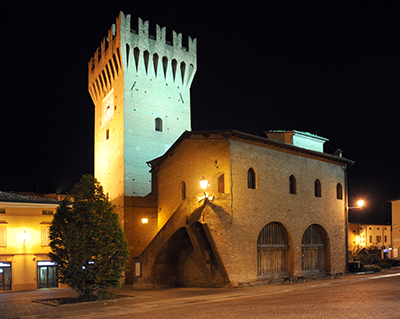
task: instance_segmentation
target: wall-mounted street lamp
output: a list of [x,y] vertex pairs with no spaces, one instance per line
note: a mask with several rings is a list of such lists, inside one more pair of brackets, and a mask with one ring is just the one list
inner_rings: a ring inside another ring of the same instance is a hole
[[143,218],[141,219],[142,223],[143,224],[147,224],[148,222],[148,218]]
[[[352,209],[361,209],[361,208],[364,204],[365,203],[364,200],[358,200],[357,202],[357,206],[353,207],[350,207],[346,205],[345,214],[345,223],[346,221],[345,228],[345,236],[346,244],[345,242],[346,252],[346,271],[350,270],[349,269],[348,260],[348,253],[349,247],[348,240],[349,240],[348,236],[348,232],[349,214],[349,210]],[[356,240],[357,242],[357,237]],[[359,238],[358,241],[360,240]]]
[[198,197],[199,202],[203,201],[204,200],[208,200],[212,202],[214,201],[214,196],[210,196],[209,193],[206,192],[206,190],[209,185],[208,180],[207,180],[203,177],[201,181],[200,179],[200,186],[204,192],[204,195],[200,197]]

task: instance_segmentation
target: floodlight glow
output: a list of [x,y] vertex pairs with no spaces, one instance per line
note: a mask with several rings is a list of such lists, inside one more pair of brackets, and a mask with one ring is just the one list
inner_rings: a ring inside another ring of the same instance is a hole
[[204,191],[208,186],[208,180],[207,180],[203,178],[200,182],[200,186]]

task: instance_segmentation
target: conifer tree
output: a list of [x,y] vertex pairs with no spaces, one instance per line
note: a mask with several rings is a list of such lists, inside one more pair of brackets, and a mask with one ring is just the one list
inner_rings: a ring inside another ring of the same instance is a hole
[[109,202],[97,180],[92,175],[84,175],[68,194],[67,198],[62,201],[55,215],[50,228],[50,246],[53,251],[49,254],[53,262],[57,263],[58,274],[60,282],[67,285],[77,291],[82,297],[90,298],[94,297],[94,292],[100,289],[104,290],[108,287],[118,287],[128,258],[127,243],[119,222],[118,216],[114,211],[114,206]]

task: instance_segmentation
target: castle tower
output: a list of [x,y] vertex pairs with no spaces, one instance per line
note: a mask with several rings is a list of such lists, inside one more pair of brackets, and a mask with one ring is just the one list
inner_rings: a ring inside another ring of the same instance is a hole
[[[139,255],[156,235],[158,230],[157,197],[152,191],[150,168],[147,163],[164,154],[185,130],[191,131],[190,98],[190,87],[196,71],[196,39],[187,38],[187,45],[183,45],[182,35],[172,31],[172,38],[167,37],[166,29],[156,25],[154,34],[150,34],[148,21],[144,22],[139,18],[135,24],[131,23],[131,16],[121,13],[89,63],[88,89],[95,106],[95,175],[114,204],[127,239],[131,258],[129,267],[130,271],[125,275],[126,283],[132,282],[133,270],[133,258]],[[142,225],[142,218],[148,218],[148,224]]]
[[122,205],[123,196],[145,196],[151,192],[151,178],[147,162],[156,158],[163,154],[185,130],[191,130],[190,101],[190,88],[196,69],[196,39],[188,38],[187,47],[182,46],[182,35],[172,31],[172,42],[167,41],[166,28],[160,28],[157,24],[155,35],[149,34],[149,22],[138,19],[137,25],[131,26],[131,17],[121,12],[114,25],[89,63],[89,91],[95,106],[95,175],[115,204]]

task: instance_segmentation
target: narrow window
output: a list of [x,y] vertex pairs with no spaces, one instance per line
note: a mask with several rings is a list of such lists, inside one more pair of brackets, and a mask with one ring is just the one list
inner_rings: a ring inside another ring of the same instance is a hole
[[7,242],[6,241],[6,226],[4,226],[0,225],[0,247],[5,247]]
[[294,175],[291,175],[289,178],[289,190],[290,194],[296,194],[297,192],[297,184],[296,179]]
[[159,132],[162,132],[163,130],[163,123],[161,118],[156,118],[155,121],[155,130]]
[[339,182],[337,185],[337,199],[338,199],[342,200],[343,198],[343,191],[342,186]]
[[186,186],[185,182],[182,182],[181,186],[181,190],[182,200],[185,200],[186,198]]
[[140,51],[138,47],[135,47],[134,50],[134,55],[135,63],[136,71],[138,71],[138,70],[139,61]]
[[372,243],[372,235],[370,235],[369,238],[369,242]]
[[256,189],[256,174],[254,169],[252,168],[251,167],[248,171],[247,175],[248,179],[248,188],[251,189]]
[[218,192],[220,193],[224,193],[224,174],[223,174],[219,176],[218,179]]
[[385,235],[384,238],[385,244],[387,241],[387,235]]
[[381,236],[376,236],[376,240],[378,244],[379,243],[381,242]]
[[176,76],[177,64],[177,60],[173,59],[171,64],[172,64],[173,80],[175,81]]
[[155,75],[157,76],[158,63],[159,57],[157,53],[153,54],[153,62]]
[[149,53],[146,49],[146,51],[144,51],[143,55],[144,57],[144,61],[146,74],[148,73],[149,57]]
[[164,78],[166,78],[168,63],[168,58],[164,56],[162,59],[163,68],[164,74]]
[[41,245],[44,246],[49,246],[50,243],[49,234],[50,236],[49,227],[42,227],[41,232]]
[[106,132],[106,140],[110,139],[109,138],[109,129],[107,129]]
[[319,180],[317,179],[314,184],[315,193],[315,197],[321,197],[321,184]]

